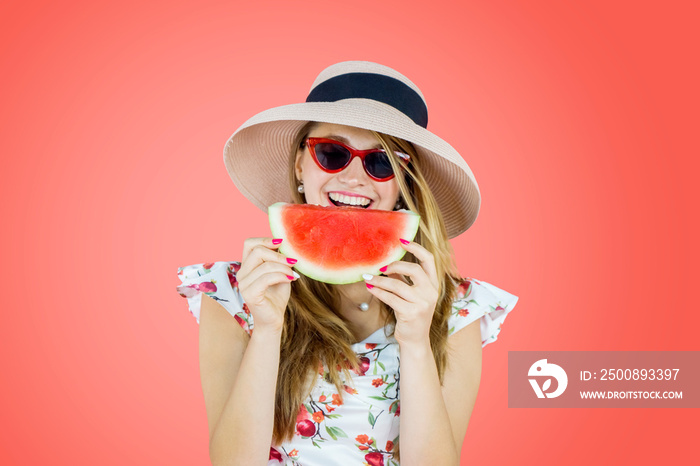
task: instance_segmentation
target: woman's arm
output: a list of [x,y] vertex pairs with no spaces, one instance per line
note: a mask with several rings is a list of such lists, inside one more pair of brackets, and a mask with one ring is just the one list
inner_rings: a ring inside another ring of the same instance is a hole
[[478,320],[449,337],[448,363],[442,388],[440,385],[437,370],[429,342],[419,345],[407,345],[401,348],[400,378],[400,396],[401,404],[400,427],[400,448],[402,465],[423,464],[459,465],[461,449],[477,394],[480,381],[481,367],[481,338]]
[[[400,349],[400,393],[401,407],[400,430],[400,453],[402,465],[425,464],[458,465],[463,440],[478,388],[481,368],[481,338],[479,324],[470,324],[448,340],[450,351],[444,379],[444,388],[440,386],[437,370],[430,344],[430,327],[439,295],[438,290],[439,284],[433,255],[417,243],[401,240],[403,247],[420,261],[420,265],[403,261],[396,261],[381,269],[387,276],[363,276],[371,293],[394,310],[396,318],[394,334]],[[402,280],[402,275],[411,278],[412,286]]]
[[214,465],[264,465],[268,463],[274,423],[274,413],[281,335],[284,324],[284,316],[291,290],[290,282],[298,277],[285,257],[274,250],[282,241],[269,238],[249,238],[244,243],[243,258],[236,277],[238,290],[253,319],[253,331],[246,345],[240,340],[247,338],[242,332],[224,331],[220,327],[231,327],[235,321],[231,316],[223,314],[216,303],[203,297],[203,305],[200,314],[200,339],[203,385],[206,397],[209,392],[207,410],[210,414],[210,457]]
[[200,359],[201,375],[210,432],[209,454],[213,465],[267,465],[269,456],[273,428],[275,392],[279,359],[280,333],[258,329],[249,338],[235,320],[222,306],[203,294],[200,318]]

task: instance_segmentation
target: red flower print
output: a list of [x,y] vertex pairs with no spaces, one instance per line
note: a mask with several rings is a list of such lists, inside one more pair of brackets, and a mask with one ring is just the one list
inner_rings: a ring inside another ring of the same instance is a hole
[[212,292],[216,292],[217,291],[217,287],[214,282],[203,282],[195,286],[199,291],[206,293]]
[[369,438],[368,435],[364,434],[360,434],[362,435],[358,435],[355,439],[358,443],[362,444],[366,444],[369,442]]
[[383,456],[381,453],[377,452],[372,452],[365,455],[365,461],[371,466],[384,466],[384,461]]
[[297,415],[296,421],[298,422],[300,421],[309,419],[309,413],[308,411],[303,404],[302,404]]
[[329,413],[333,412],[335,409],[334,407],[330,405],[326,405],[326,408]]
[[359,375],[365,375],[365,373],[369,370],[370,364],[370,359],[366,357],[360,357],[359,360],[359,366],[357,371],[354,371]]
[[248,315],[250,315],[250,312],[248,307],[246,303],[243,303],[243,304],[242,308],[244,312]]
[[203,268],[207,270],[212,268],[213,267],[215,263],[205,263],[203,266]]
[[457,313],[461,316],[462,316],[466,317],[469,313],[470,312],[466,309],[462,309]]
[[362,451],[365,451],[370,449],[370,447],[366,445],[358,445],[358,449]]
[[283,461],[281,453],[275,449],[271,447],[270,449],[269,460],[276,460],[281,463]]
[[289,452],[288,456],[293,457],[297,457],[299,453],[297,449],[294,449]]
[[182,285],[177,287],[177,290],[180,295],[181,296],[185,298],[191,298],[197,295],[197,291],[194,290],[198,289],[196,285]]
[[358,369],[353,369],[353,372],[358,375],[365,375],[365,374],[369,369],[369,358],[364,356],[360,357],[360,362],[357,368]]
[[469,294],[471,283],[468,279],[464,279],[459,285],[457,291],[458,298],[464,298],[464,297],[469,295]]
[[389,411],[393,413],[394,413],[395,416],[399,416],[400,414],[400,405],[398,400],[397,400],[393,402],[392,402],[389,408]]
[[375,387],[379,387],[384,384],[384,382],[381,378],[377,378],[372,381],[372,385]]
[[373,350],[377,345],[376,343],[366,343],[365,347],[369,350]]
[[394,447],[393,441],[389,440],[386,445],[386,451],[392,451]]
[[344,389],[347,393],[352,394],[357,394],[357,390],[353,388],[346,385],[344,385]]
[[229,263],[229,265],[228,270],[234,273],[236,273],[240,270],[241,264],[239,263]]
[[227,274],[232,288],[237,288],[237,280],[235,275],[228,270],[227,269]]
[[321,411],[317,411],[312,414],[312,416],[313,420],[318,423],[322,422],[324,418],[324,413]]
[[234,317],[241,327],[246,331],[250,330],[249,329],[248,323],[236,314]]
[[296,427],[299,434],[304,437],[309,437],[313,436],[316,432],[316,427],[313,421],[307,419],[297,422]]
[[319,398],[319,402],[324,402],[326,400],[326,396],[325,395],[321,395]]
[[343,402],[339,394],[333,394],[332,397],[332,404],[339,406],[343,404]]

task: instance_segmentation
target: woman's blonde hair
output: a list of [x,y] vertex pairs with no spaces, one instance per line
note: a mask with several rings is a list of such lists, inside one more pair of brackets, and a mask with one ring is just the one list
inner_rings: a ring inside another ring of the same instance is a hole
[[[351,345],[356,342],[346,320],[336,311],[340,308],[340,294],[333,286],[303,276],[293,282],[282,337],[275,407],[273,442],[278,445],[293,438],[298,410],[311,392],[320,367],[325,363],[327,370],[327,380],[334,384],[342,400],[343,386],[341,371],[348,381],[351,377],[349,370],[358,370],[359,360]],[[430,341],[441,384],[447,361],[448,318],[451,314],[455,283],[452,279],[459,278],[441,213],[421,171],[421,159],[412,144],[398,138],[371,131],[388,154],[398,182],[401,206],[419,214],[421,218],[418,232],[414,240],[433,254],[440,284],[439,296],[430,331]],[[305,203],[304,196],[296,190],[299,183],[294,170],[297,154],[309,133],[318,122],[308,122],[299,132],[291,148],[289,160],[290,186],[294,203]],[[382,310],[387,317],[386,323],[396,323],[393,310],[381,302]],[[408,154],[412,158],[407,165],[401,163],[393,150]],[[403,260],[417,262],[413,255],[407,254]],[[394,445],[394,455],[398,460],[398,447]]]

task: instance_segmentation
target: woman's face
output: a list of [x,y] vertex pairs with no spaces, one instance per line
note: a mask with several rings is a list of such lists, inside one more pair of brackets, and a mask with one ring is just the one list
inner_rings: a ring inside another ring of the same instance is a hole
[[[345,205],[344,202],[362,205],[370,201],[366,208],[384,210],[393,210],[399,197],[399,188],[395,176],[387,181],[376,181],[368,176],[359,157],[355,157],[347,167],[338,173],[328,173],[319,168],[313,159],[306,144],[298,150],[295,165],[296,176],[304,185],[304,193],[307,203],[324,206],[337,205]],[[317,123],[307,136],[313,137],[333,139],[359,150],[381,148],[381,144],[370,131],[349,126],[324,123]]]

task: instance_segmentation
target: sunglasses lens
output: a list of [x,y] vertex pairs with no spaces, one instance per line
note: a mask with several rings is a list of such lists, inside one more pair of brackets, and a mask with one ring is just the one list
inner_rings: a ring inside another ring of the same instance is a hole
[[329,170],[337,170],[342,168],[347,164],[351,157],[351,155],[349,151],[340,145],[331,143],[319,143],[315,145],[315,153],[319,164],[323,167]]
[[378,179],[384,179],[393,175],[393,171],[387,154],[383,152],[374,152],[367,155],[365,159],[365,165],[368,173],[372,176]]

